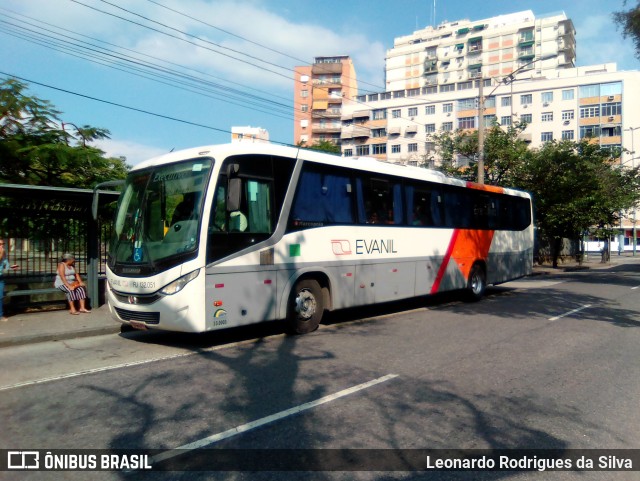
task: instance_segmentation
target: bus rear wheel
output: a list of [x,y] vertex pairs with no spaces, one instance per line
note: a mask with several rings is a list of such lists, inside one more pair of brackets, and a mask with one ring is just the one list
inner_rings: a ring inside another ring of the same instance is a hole
[[479,264],[475,264],[470,271],[467,286],[468,300],[473,302],[478,301],[483,297],[486,289],[486,274],[484,268]]
[[304,279],[297,282],[291,294],[288,316],[288,320],[289,330],[295,334],[305,334],[313,331],[317,329],[324,313],[323,296],[321,287],[319,283],[312,279]]

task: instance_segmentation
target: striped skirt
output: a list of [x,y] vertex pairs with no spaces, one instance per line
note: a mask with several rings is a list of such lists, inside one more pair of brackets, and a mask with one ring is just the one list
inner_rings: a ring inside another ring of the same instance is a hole
[[77,287],[76,289],[69,289],[66,285],[62,285],[57,288],[65,293],[68,301],[75,301],[87,298],[86,290],[84,286]]

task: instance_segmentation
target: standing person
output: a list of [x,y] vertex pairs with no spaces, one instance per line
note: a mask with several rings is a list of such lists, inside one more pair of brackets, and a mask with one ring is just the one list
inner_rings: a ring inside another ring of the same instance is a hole
[[9,320],[4,316],[3,310],[4,290],[5,285],[4,280],[4,273],[10,270],[18,269],[18,266],[16,265],[9,266],[6,253],[5,246],[5,240],[0,237],[0,321],[5,322]]
[[[65,293],[69,303],[71,315],[78,315],[80,312],[85,313],[91,312],[85,306],[85,300],[87,296],[85,285],[80,276],[75,270],[75,258],[72,254],[66,253],[62,256],[62,260],[58,266],[54,286]],[[75,301],[78,301],[80,308],[76,310]]]

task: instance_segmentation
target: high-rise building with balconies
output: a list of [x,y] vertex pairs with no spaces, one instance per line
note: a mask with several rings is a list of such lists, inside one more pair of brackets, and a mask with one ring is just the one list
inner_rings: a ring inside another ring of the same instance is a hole
[[342,108],[343,100],[354,98],[357,94],[357,82],[355,69],[350,56],[324,56],[314,58],[314,64],[310,66],[300,66],[295,68],[294,97],[294,144],[302,143],[309,146],[324,141],[329,141],[339,145],[340,141]]
[[486,78],[504,76],[528,64],[535,58],[550,58],[531,65],[528,77],[542,76],[561,68],[571,68],[575,66],[575,31],[572,21],[563,13],[542,16],[537,19],[531,10],[476,21],[464,20],[443,23],[436,27],[429,27],[395,39],[393,48],[386,52],[386,90],[390,91],[419,89],[423,87],[436,86],[439,93],[459,89],[458,85],[482,77]]

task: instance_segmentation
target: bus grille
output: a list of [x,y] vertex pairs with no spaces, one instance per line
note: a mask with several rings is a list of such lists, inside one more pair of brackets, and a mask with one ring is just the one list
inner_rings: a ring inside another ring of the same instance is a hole
[[142,312],[132,311],[115,307],[116,312],[121,319],[127,321],[136,321],[143,322],[147,324],[159,324],[160,314],[159,312]]

